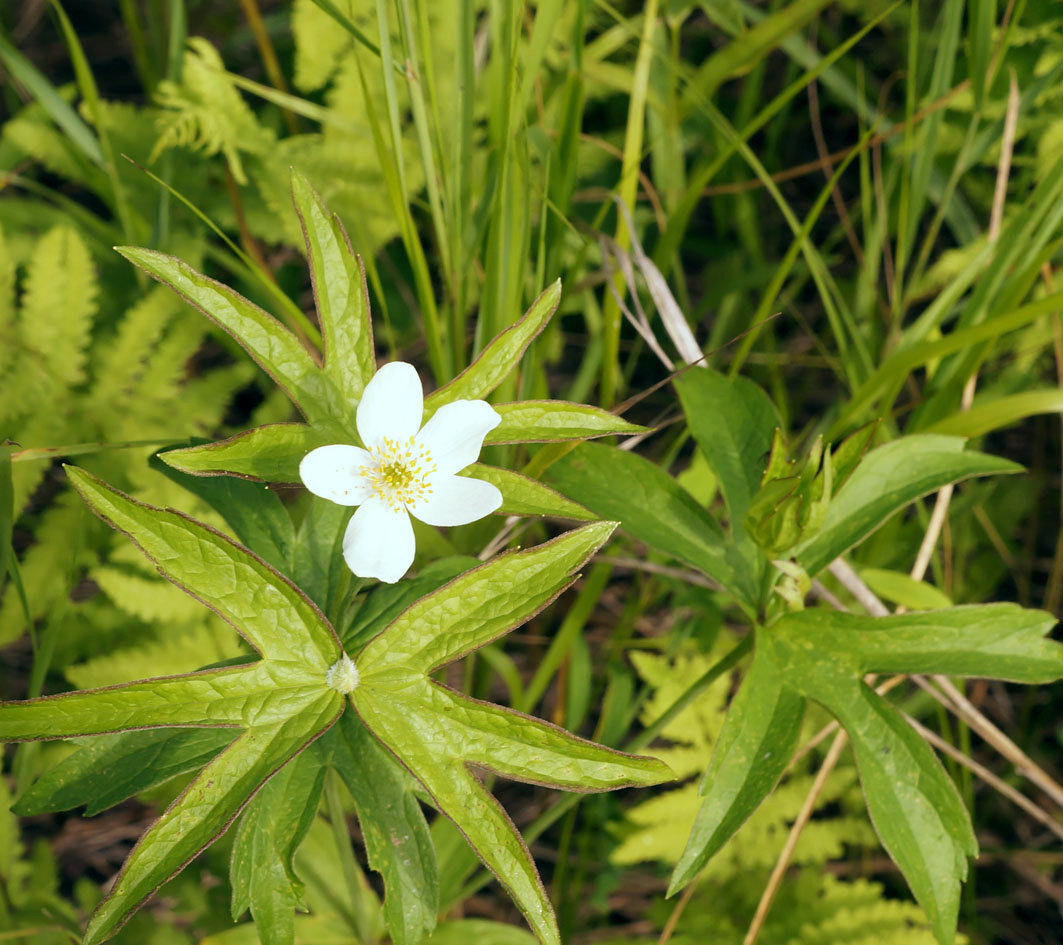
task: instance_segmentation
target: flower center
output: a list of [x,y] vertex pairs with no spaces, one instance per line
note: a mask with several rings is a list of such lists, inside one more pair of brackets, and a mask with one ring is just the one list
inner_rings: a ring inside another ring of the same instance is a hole
[[368,449],[375,463],[366,467],[364,474],[375,497],[382,499],[395,511],[425,499],[432,492],[431,476],[436,470],[430,451],[420,444],[412,436],[403,441],[383,438],[379,446]]

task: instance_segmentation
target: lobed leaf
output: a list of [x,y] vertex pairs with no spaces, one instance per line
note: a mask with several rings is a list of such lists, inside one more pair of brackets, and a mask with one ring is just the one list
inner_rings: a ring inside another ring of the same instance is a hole
[[337,435],[343,433],[351,423],[352,409],[303,344],[276,319],[229,287],[205,276],[177,258],[152,250],[128,246],[115,248],[121,255],[178,294],[232,336],[285,392],[310,422]]
[[543,329],[556,310],[561,298],[561,285],[558,279],[542,292],[519,321],[501,332],[487,345],[476,360],[458,376],[425,398],[424,423],[441,405],[462,399],[482,399],[492,392],[514,369],[530,343]]
[[898,511],[917,499],[948,484],[972,477],[1020,472],[1023,467],[1007,460],[981,453],[964,451],[965,442],[962,438],[931,434],[916,434],[898,439],[872,451],[867,455],[829,505],[819,532],[796,547],[792,554],[812,577],[837,557],[867,537]]
[[163,510],[137,502],[80,469],[67,466],[68,476],[76,489],[99,516],[129,536],[165,578],[193,595],[229,622],[267,659],[293,662],[309,670],[324,673],[340,656],[339,641],[321,613],[293,584],[260,559],[221,534],[174,511]]
[[352,408],[357,404],[367,383],[376,370],[368,295],[363,265],[351,248],[348,237],[338,217],[327,209],[306,178],[293,168],[291,174],[292,195],[303,230],[318,315],[324,340],[325,372]]
[[485,443],[545,442],[592,438],[610,435],[630,435],[648,432],[648,428],[624,420],[616,414],[594,406],[561,401],[533,400],[492,405],[501,417],[500,424],[486,435]]
[[399,688],[391,677],[366,677],[350,698],[369,728],[384,741],[425,787],[441,811],[453,820],[485,863],[509,891],[543,944],[560,945],[555,916],[526,846],[498,802],[467,769],[471,763],[519,780],[576,790],[605,790],[635,784],[655,784],[672,778],[666,766],[656,759],[626,755],[585,741],[549,724],[464,697],[435,683],[415,671],[407,674]]
[[520,780],[578,790],[606,790],[627,785],[658,783],[671,777],[666,766],[654,759],[625,755],[585,741],[546,723],[466,697],[430,681],[428,673],[490,642],[535,613],[572,582],[571,572],[585,561],[614,530],[614,522],[590,524],[530,550],[508,554],[463,575],[412,605],[366,646],[356,660],[361,680],[349,697],[366,726],[404,763],[429,793],[440,810],[464,833],[483,861],[505,885],[543,944],[559,945],[560,939],[553,911],[524,842],[496,801],[468,769],[474,764]]

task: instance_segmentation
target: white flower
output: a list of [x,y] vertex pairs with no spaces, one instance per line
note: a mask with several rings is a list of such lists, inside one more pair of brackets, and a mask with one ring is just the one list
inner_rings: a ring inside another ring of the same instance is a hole
[[379,369],[365,388],[356,416],[357,429],[365,448],[344,444],[327,445],[310,451],[300,463],[300,477],[310,492],[341,505],[359,506],[343,535],[344,560],[355,575],[395,583],[406,573],[415,556],[415,540],[409,514],[432,526],[451,526],[469,523],[496,511],[502,504],[501,492],[491,483],[455,475],[477,459],[486,434],[502,420],[486,401],[460,400],[441,406],[422,429],[423,391],[416,370],[406,362],[392,362]]

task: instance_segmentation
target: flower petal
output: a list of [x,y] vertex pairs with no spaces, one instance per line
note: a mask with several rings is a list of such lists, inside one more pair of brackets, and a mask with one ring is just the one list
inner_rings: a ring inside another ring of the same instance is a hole
[[454,474],[477,460],[482,447],[485,436],[501,422],[501,416],[484,400],[458,400],[443,406],[435,413],[417,436],[417,441],[429,449],[439,473],[446,475]]
[[336,444],[317,448],[309,452],[300,462],[299,473],[304,484],[310,492],[340,505],[353,506],[361,504],[371,493],[370,485],[362,475],[363,468],[372,461],[368,451],[352,445]]
[[411,520],[403,508],[397,510],[384,501],[374,497],[365,501],[355,513],[347,527],[343,541],[343,556],[349,568],[358,577],[375,578],[387,583],[395,583],[406,573],[413,561],[415,553],[415,540]]
[[405,362],[391,362],[380,368],[366,386],[357,409],[356,419],[357,429],[366,448],[378,447],[384,437],[403,442],[416,434],[420,426],[423,412],[423,391],[420,379],[413,366]]
[[432,491],[428,498],[407,507],[410,513],[419,520],[433,526],[454,526],[470,523],[495,511],[501,506],[503,499],[501,492],[493,484],[471,478],[448,475],[433,478]]

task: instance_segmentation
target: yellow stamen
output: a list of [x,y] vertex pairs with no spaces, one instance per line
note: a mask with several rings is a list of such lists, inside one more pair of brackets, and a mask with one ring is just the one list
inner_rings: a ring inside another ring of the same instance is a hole
[[437,469],[429,451],[411,436],[405,442],[383,437],[380,446],[368,449],[374,462],[365,468],[363,474],[367,480],[374,496],[383,499],[395,511],[423,500],[432,493],[431,476]]

